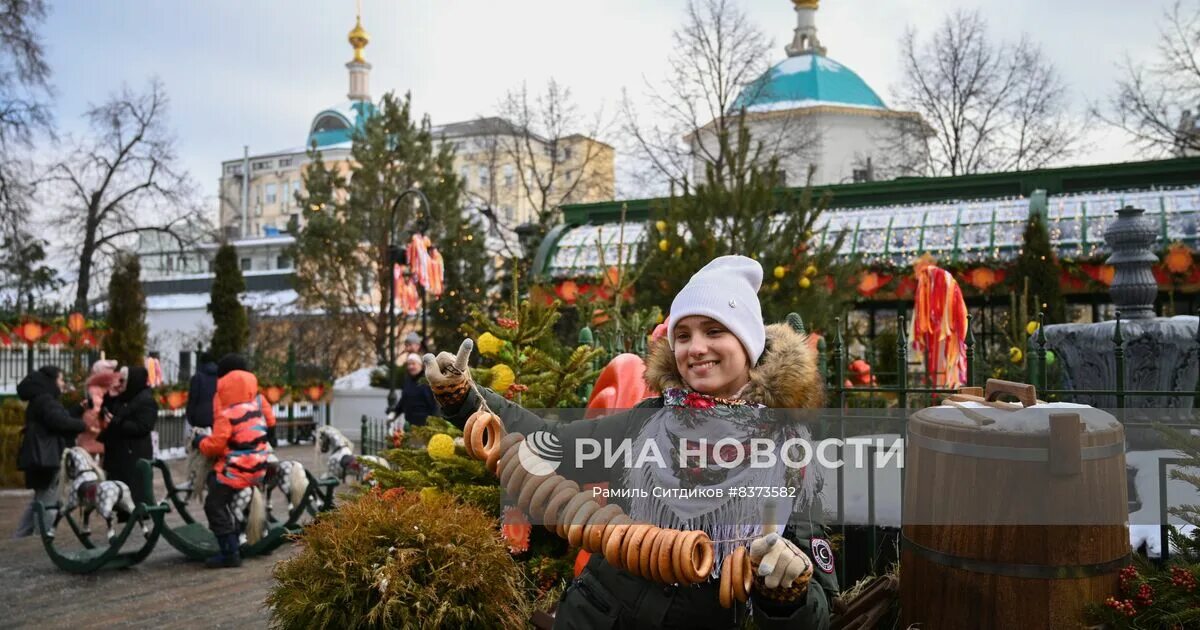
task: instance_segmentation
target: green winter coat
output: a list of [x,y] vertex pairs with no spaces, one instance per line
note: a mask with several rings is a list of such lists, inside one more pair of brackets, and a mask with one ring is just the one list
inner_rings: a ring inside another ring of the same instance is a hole
[[[744,606],[725,609],[720,606],[716,579],[695,586],[665,586],[633,575],[608,564],[600,554],[593,554],[585,570],[566,590],[557,609],[555,628],[739,628],[747,613]],[[618,441],[636,437],[654,409],[663,407],[662,397],[643,400],[636,409],[595,420],[585,420],[562,424],[547,421],[487,389],[481,388],[489,407],[501,417],[507,430],[528,435],[539,430],[553,432],[562,443],[563,461],[557,471],[581,485],[607,482],[612,490],[624,488],[624,471],[620,466],[605,467],[600,457],[576,466],[574,441],[584,438]],[[818,408],[824,403],[824,385],[805,337],[784,325],[772,325],[767,328],[767,349],[758,365],[751,370],[751,381],[745,397],[773,408]],[[813,575],[805,598],[792,604],[778,604],[751,596],[755,623],[758,628],[829,629],[831,603],[839,588],[833,567],[826,562],[825,571],[812,557],[812,540],[826,536],[823,527],[812,519],[821,517],[819,504],[793,514],[783,534],[813,559]],[[654,391],[683,386],[670,349],[663,340],[650,349],[645,379]],[[445,408],[446,419],[460,426],[481,405],[475,392],[471,390],[458,408]],[[629,507],[621,498],[610,498],[610,502]]]

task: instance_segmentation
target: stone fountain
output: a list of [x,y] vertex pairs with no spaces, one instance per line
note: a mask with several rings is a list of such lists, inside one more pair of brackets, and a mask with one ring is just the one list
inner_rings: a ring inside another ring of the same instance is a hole
[[[1109,294],[1118,312],[1118,320],[1095,323],[1049,325],[1044,328],[1046,348],[1054,352],[1062,370],[1064,390],[1114,390],[1117,386],[1117,346],[1124,351],[1124,391],[1158,391],[1181,392],[1179,396],[1126,395],[1124,407],[1143,411],[1131,414],[1150,420],[1164,420],[1191,414],[1200,370],[1200,320],[1195,316],[1155,317],[1154,302],[1159,290],[1150,267],[1159,260],[1152,250],[1157,238],[1157,228],[1141,209],[1127,206],[1116,211],[1117,217],[1106,229],[1105,239],[1112,253],[1106,262],[1116,268]],[[1117,408],[1116,395],[1078,395],[1074,401],[1102,408]],[[1137,437],[1130,431],[1130,442],[1156,441],[1147,431]]]

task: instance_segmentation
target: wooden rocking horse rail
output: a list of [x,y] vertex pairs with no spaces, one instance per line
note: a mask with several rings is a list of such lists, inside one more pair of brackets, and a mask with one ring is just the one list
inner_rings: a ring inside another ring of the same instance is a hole
[[320,506],[315,506],[311,501],[307,504],[306,508],[311,516],[316,516],[318,512],[331,511],[334,507],[334,490],[340,483],[338,479],[331,477],[317,477],[310,471],[306,469],[305,472],[309,482],[309,489],[314,493],[314,497],[319,498],[321,502]]
[[[144,487],[153,489],[153,468],[157,468],[161,474],[166,492],[166,497],[174,509],[187,524],[192,524],[197,522],[190,512],[187,506],[187,497],[181,498],[180,493],[185,492],[178,488],[174,482],[169,466],[162,460],[158,459],[152,460],[139,460],[138,466],[143,476]],[[147,463],[146,467],[141,466],[143,462]],[[195,491],[195,487],[188,494]],[[204,483],[205,479],[199,482]]]
[[[143,518],[147,518],[158,523],[156,516],[166,510],[165,506],[149,506],[140,503],[135,505],[134,513],[119,533],[106,546],[97,546],[89,541],[82,550],[62,551],[57,548],[55,537],[51,535],[47,522],[47,506],[35,501],[34,508],[35,524],[41,536],[44,547],[53,564],[65,571],[76,574],[87,574],[103,569],[125,568],[140,563],[153,551],[160,534],[160,528],[156,525],[150,528],[141,546],[134,550],[122,551],[133,529],[141,524]],[[75,531],[81,543],[88,537]]]
[[[186,504],[179,502],[169,468],[162,460],[143,460],[138,461],[139,468],[146,479],[147,487],[152,487],[153,469],[157,468],[162,475],[168,499],[159,503],[160,511],[153,514],[156,528],[170,545],[190,559],[203,560],[215,554],[219,551],[215,535],[202,523],[191,517]],[[287,521],[270,521],[264,538],[253,544],[243,544],[239,550],[243,557],[250,557],[270,553],[288,541],[288,536],[302,530],[300,519],[307,513],[321,485],[314,484],[310,473],[310,484],[299,504],[290,509]],[[186,524],[172,528],[166,523],[165,517],[173,503]]]

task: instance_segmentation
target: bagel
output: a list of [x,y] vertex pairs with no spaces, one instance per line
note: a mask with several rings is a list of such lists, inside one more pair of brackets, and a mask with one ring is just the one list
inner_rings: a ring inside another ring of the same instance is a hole
[[557,521],[557,532],[561,538],[568,539],[570,526],[575,522],[575,515],[585,502],[592,501],[590,497],[585,492],[581,492],[570,498],[563,508]]
[[539,485],[536,491],[531,497],[528,503],[527,513],[533,523],[540,524],[545,521],[544,511],[558,486],[567,480],[560,475],[551,475],[549,480]]
[[508,468],[513,470],[509,474],[507,482],[503,482],[503,487],[508,493],[509,497],[515,498],[519,496],[521,490],[531,475],[528,470],[518,456],[511,460]]
[[491,413],[486,413],[475,424],[471,440],[476,459],[486,460],[492,450],[496,449],[503,436],[504,431],[503,424],[499,417]]
[[620,525],[632,525],[635,521],[622,511],[618,516],[610,521],[606,526],[604,530],[601,534],[602,548],[606,548],[608,539],[613,533],[616,527]]
[[733,597],[740,602],[746,602],[748,598],[749,593],[752,583],[752,577],[747,556],[745,547],[739,546],[734,551],[731,558],[731,584]]
[[[570,485],[560,483],[555,487],[545,508],[542,512],[541,519],[544,526],[556,534],[558,534],[557,528],[560,513],[567,503],[578,494],[578,490],[571,490]],[[573,482],[567,482],[573,485]]]
[[674,544],[677,538],[684,533],[674,529],[664,529],[665,536],[660,536],[660,541],[657,561],[659,573],[662,582],[669,584],[673,584],[679,581],[674,572]]
[[643,539],[653,526],[643,523],[632,524],[622,540],[623,562],[626,570],[642,578],[640,570],[640,561]]
[[489,471],[494,474],[498,474],[498,465],[499,461],[504,454],[511,450],[513,446],[524,440],[524,436],[519,433],[508,433],[502,439],[498,447],[488,454],[486,461],[486,466]]
[[537,490],[551,481],[561,477],[557,475],[544,475],[540,476],[533,476],[529,478],[520,490],[517,501],[517,505],[524,513],[529,514],[530,503],[534,496]]
[[714,544],[706,532],[701,531],[696,543],[700,550],[700,561],[697,566],[697,572],[701,578],[700,581],[707,581],[712,573],[715,554]]
[[619,569],[626,567],[622,553],[623,549],[623,542],[629,531],[632,524],[623,524],[612,526],[612,531],[607,535],[604,546],[604,556],[606,561],[611,565]]
[[467,453],[472,459],[480,459],[473,449],[472,444],[472,437],[476,430],[477,423],[485,412],[481,408],[470,415],[463,428],[464,446]]
[[697,530],[684,532],[677,537],[673,550],[673,569],[681,584],[694,584],[702,581],[695,566],[694,552],[695,542],[701,532]]
[[584,549],[592,553],[604,553],[604,534],[609,523],[615,519],[623,513],[620,507],[614,504],[607,504],[589,520],[584,530],[582,542]]
[[658,557],[660,549],[667,537],[668,529],[662,528],[657,528],[656,534],[650,546],[648,565],[647,577],[652,580],[660,583],[664,581]]
[[506,486],[506,482],[513,472],[512,462],[518,459],[518,453],[519,449],[514,448],[503,454],[499,459],[497,465],[497,474],[502,488]]
[[596,514],[602,510],[598,503],[588,498],[571,517],[571,521],[567,528],[569,543],[573,546],[582,546],[584,540],[585,526]]
[[642,538],[640,550],[638,556],[638,574],[645,579],[649,580],[653,580],[652,573],[655,543],[661,532],[661,528],[651,525]]

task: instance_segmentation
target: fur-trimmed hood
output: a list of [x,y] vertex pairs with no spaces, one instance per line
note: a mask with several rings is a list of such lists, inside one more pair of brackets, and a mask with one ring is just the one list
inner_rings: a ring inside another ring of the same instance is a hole
[[[806,334],[795,332],[789,325],[780,323],[766,326],[766,349],[758,364],[750,370],[750,382],[745,395],[746,400],[762,403],[771,408],[818,408],[824,405],[826,387],[817,367],[817,357]],[[659,339],[652,345],[646,363],[645,380],[649,388],[657,392],[673,387],[687,387],[676,367],[674,354],[666,339]]]

